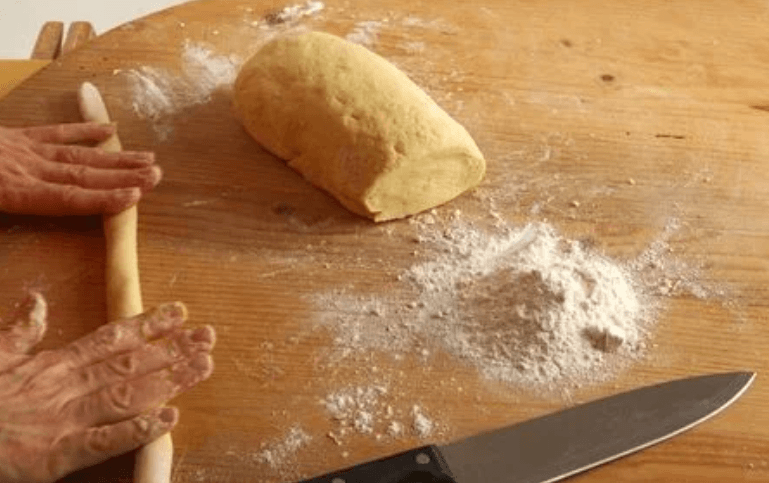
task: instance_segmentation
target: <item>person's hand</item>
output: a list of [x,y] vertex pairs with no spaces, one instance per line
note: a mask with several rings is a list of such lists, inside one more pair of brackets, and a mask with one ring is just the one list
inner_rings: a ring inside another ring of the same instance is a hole
[[0,333],[0,481],[4,483],[49,483],[68,474],[147,444],[170,430],[177,422],[178,412],[175,408],[162,406],[170,399],[209,377],[213,368],[210,352],[215,344],[215,332],[210,326],[194,329],[181,329],[187,313],[181,302],[164,305],[136,317],[111,323],[59,350],[44,351],[32,356],[25,353],[42,338],[46,327],[46,307],[42,297],[35,295],[21,308],[19,321],[9,330]]
[[111,154],[99,148],[74,145],[68,143],[96,142],[105,140],[115,132],[115,126],[95,123],[75,123],[25,128],[0,128],[0,211],[11,213],[37,215],[84,215],[117,213],[137,203],[143,192],[155,187],[162,176],[161,170],[155,165],[153,153],[125,151]]

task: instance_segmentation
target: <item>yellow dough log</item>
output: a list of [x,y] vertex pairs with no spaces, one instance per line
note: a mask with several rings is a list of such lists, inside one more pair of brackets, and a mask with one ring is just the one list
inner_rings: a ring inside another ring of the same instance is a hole
[[304,176],[307,180],[330,193],[351,211],[378,221],[400,218],[443,204],[480,183],[485,173],[485,160],[469,133],[394,65],[363,47],[326,33],[313,32],[281,37],[265,45],[242,67],[234,86],[234,108],[246,130],[262,145]]
[[[137,250],[137,208],[134,206],[118,214],[104,217],[104,230],[106,242],[106,267],[105,271],[107,315],[109,321],[135,316],[143,311],[139,278]],[[169,483],[170,479],[173,454],[173,444],[169,433],[138,450],[133,480],[137,483]],[[109,116],[99,91],[91,84],[86,82],[81,87],[79,93],[79,103],[81,114],[84,120],[104,123],[110,122]],[[121,146],[118,136],[114,135],[102,143],[101,147],[108,151],[121,151]]]

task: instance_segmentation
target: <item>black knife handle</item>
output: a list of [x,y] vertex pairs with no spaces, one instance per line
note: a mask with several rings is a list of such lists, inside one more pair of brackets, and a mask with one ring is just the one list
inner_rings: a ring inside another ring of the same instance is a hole
[[434,446],[426,446],[405,452],[331,473],[308,480],[300,483],[457,483],[454,479],[440,454],[439,450]]

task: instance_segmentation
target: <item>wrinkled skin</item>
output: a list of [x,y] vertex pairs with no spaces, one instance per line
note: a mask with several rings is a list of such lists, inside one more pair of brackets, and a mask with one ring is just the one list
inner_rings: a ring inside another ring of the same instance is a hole
[[215,342],[215,333],[210,326],[193,329],[182,328],[187,312],[181,303],[166,304],[136,317],[111,323],[61,349],[28,355],[28,351],[41,340],[46,328],[46,304],[40,295],[33,294],[28,302],[22,304],[17,320],[10,329],[0,333],[0,482],[39,483],[54,481],[72,472],[142,446],[171,430],[178,420],[177,409],[162,406],[172,398],[209,377],[214,368],[210,354]]
[[87,215],[119,212],[137,203],[142,194],[157,185],[163,175],[160,168],[154,165],[154,154],[146,152],[106,152],[99,148],[74,145],[70,143],[92,143],[102,141],[115,133],[115,126],[95,123],[75,123],[14,129],[0,127],[0,212],[56,216],[61,215]]

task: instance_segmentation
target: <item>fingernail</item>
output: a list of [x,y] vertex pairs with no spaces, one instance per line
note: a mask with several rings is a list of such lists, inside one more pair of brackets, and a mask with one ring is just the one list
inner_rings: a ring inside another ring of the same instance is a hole
[[140,152],[138,153],[137,153],[139,158],[145,161],[149,164],[153,164],[156,160],[155,155],[153,152]]
[[151,174],[152,186],[154,186],[158,184],[162,178],[163,173],[161,168],[158,166],[153,166],[149,169],[151,169]]
[[209,353],[197,353],[194,357],[190,359],[189,364],[190,367],[204,374],[210,373],[213,367],[213,360]]
[[130,207],[137,203],[141,197],[141,189],[137,188],[127,188],[118,191],[117,197],[120,204],[125,207]]
[[178,419],[178,410],[173,407],[165,407],[158,413],[158,418],[163,424],[167,426],[171,426],[175,424]]
[[141,188],[144,191],[148,191],[152,189],[159,183],[162,178],[162,170],[157,166],[153,166],[146,168],[142,168],[140,176],[142,185]]
[[176,319],[186,320],[187,318],[188,312],[185,305],[179,301],[163,304],[158,307],[158,311],[164,316],[169,318]]
[[204,342],[211,343],[215,340],[213,329],[209,326],[196,329],[191,333],[190,337],[193,342]]

